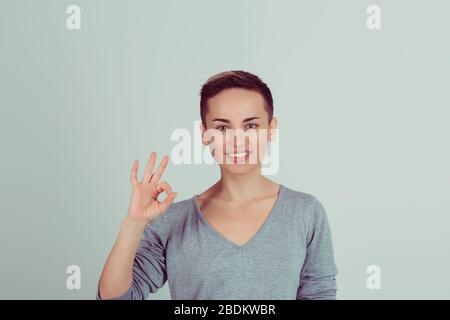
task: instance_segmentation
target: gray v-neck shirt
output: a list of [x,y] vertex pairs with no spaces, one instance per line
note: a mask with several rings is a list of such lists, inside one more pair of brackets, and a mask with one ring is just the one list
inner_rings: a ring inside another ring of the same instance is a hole
[[[238,245],[227,239],[210,224],[201,211],[196,195],[188,199],[173,203],[166,211],[146,227],[134,260],[132,285],[124,294],[113,299],[146,299],[149,293],[154,293],[168,281],[171,299],[283,299],[287,300],[300,299],[336,299],[336,281],[337,269],[334,256],[331,231],[325,209],[319,200],[313,195],[294,190],[280,184],[278,197],[265,221],[252,238],[243,245]],[[97,299],[101,298],[97,287]]]

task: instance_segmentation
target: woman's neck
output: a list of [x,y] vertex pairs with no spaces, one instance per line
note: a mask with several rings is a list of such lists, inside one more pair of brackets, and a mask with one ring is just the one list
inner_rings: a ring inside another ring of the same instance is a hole
[[215,198],[236,203],[245,203],[260,198],[272,196],[278,192],[279,185],[262,175],[261,175],[260,170],[254,170],[244,174],[234,174],[227,172],[221,172],[221,178],[211,189],[211,196]]

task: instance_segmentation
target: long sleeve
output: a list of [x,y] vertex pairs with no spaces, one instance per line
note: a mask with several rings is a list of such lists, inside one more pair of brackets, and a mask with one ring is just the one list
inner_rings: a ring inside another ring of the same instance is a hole
[[[133,263],[133,273],[132,284],[126,293],[120,296],[110,299],[111,300],[145,300],[149,293],[153,293],[163,286],[167,280],[167,275],[165,261],[165,249],[160,236],[159,236],[153,223],[147,226],[145,230]],[[96,300],[100,300],[99,292],[99,288],[97,288]]]
[[331,230],[326,213],[325,209],[318,199],[314,197],[314,206],[313,213],[305,223],[308,227],[307,234],[306,254],[304,264],[301,271],[300,280],[297,296],[297,300],[332,300],[336,299],[337,286],[335,278],[338,272],[334,256]]

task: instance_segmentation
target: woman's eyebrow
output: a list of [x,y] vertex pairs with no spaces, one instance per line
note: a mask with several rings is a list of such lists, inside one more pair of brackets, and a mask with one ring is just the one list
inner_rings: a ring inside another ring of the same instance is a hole
[[243,122],[247,122],[255,119],[259,119],[259,117],[249,117],[251,118],[247,118],[243,120]]
[[[216,118],[211,121],[218,121],[222,122],[229,123],[231,122],[227,119],[221,118]],[[247,118],[242,121],[244,123],[255,119],[259,119],[259,117],[249,117],[251,118]]]

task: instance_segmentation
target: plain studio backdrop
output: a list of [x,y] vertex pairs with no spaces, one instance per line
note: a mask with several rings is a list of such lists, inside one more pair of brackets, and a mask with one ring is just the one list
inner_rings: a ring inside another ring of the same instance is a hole
[[[271,87],[280,130],[279,171],[270,178],[291,188],[316,195],[326,209],[331,224],[338,270],[338,299],[450,298],[450,225],[449,184],[450,179],[449,120],[450,45],[448,40],[450,3],[446,1],[255,1],[10,1],[2,1],[0,13],[1,198],[0,249],[0,299],[94,299],[99,276],[126,214],[131,193],[130,170],[135,159],[140,161],[140,175],[151,151],[158,152],[158,161],[177,144],[170,139],[173,131],[182,127],[193,133],[194,121],[199,120],[199,88],[209,76],[221,71],[241,69],[255,73]],[[169,163],[164,176],[178,194],[176,201],[184,200],[205,190],[219,178],[218,165]],[[68,266],[77,265],[81,271],[81,289],[69,290],[66,285]],[[69,5],[78,5],[81,11],[81,29],[69,30],[66,25]],[[366,24],[369,5],[377,5],[381,11],[381,29],[370,30]],[[367,286],[368,266],[379,266],[381,289],[371,289]],[[167,284],[149,299],[170,299]]]

